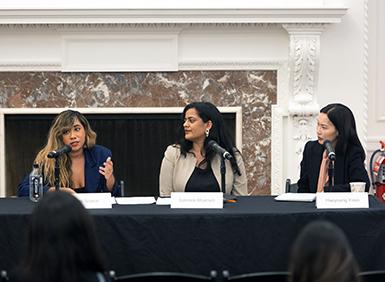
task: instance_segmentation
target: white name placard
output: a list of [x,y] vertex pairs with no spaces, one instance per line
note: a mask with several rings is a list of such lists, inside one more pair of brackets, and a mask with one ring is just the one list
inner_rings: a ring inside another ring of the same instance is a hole
[[171,192],[171,208],[177,208],[198,209],[223,209],[223,192]]
[[330,209],[351,208],[369,208],[368,192],[357,193],[347,192],[331,192],[329,193],[317,193],[316,198],[316,207],[319,209]]
[[112,202],[111,193],[75,193],[74,195],[78,198],[86,209],[111,209],[112,207]]

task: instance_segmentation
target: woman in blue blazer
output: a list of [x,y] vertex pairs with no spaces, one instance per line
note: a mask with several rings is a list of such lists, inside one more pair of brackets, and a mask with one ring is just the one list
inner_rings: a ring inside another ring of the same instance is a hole
[[[54,159],[46,157],[50,152],[66,145],[71,146],[71,152],[61,155],[59,159],[60,167],[60,186],[63,191],[72,192],[111,192],[114,197],[120,195],[120,186],[116,183],[113,170],[112,154],[110,150],[102,146],[96,144],[96,133],[92,130],[88,121],[81,113],[71,110],[66,110],[59,114],[54,120],[49,131],[47,144],[36,156],[34,163],[38,164],[44,179],[44,191],[53,190],[55,181],[54,171],[55,163]],[[18,196],[29,196],[29,180],[27,175],[18,186]]]
[[[349,182],[366,182],[366,191],[369,191],[370,184],[367,172],[364,165],[365,157],[365,153],[357,135],[355,120],[352,111],[344,105],[340,104],[330,104],[321,109],[317,122],[317,140],[308,142],[305,146],[301,163],[301,167],[300,178],[298,182],[299,192],[308,192],[312,193],[319,192],[351,192]],[[324,146],[325,140],[329,140],[335,151],[334,178],[334,186],[331,185],[330,179],[328,179],[328,155]]]

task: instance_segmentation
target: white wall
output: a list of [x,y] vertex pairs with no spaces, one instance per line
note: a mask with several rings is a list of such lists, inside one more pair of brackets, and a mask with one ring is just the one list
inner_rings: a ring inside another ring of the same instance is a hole
[[369,3],[369,60],[368,103],[369,107],[368,116],[368,139],[367,148],[369,157],[374,150],[379,149],[379,140],[385,141],[385,2],[381,0],[370,0]]
[[321,44],[321,54],[320,79],[318,98],[320,106],[325,105],[331,102],[340,102],[345,104],[351,108],[356,118],[358,133],[364,147],[366,146],[367,134],[367,112],[372,110],[368,109],[367,100],[367,52],[366,48],[367,43],[365,39],[367,30],[365,15],[365,1],[350,0],[346,1],[349,9],[341,24],[332,26],[322,35]]

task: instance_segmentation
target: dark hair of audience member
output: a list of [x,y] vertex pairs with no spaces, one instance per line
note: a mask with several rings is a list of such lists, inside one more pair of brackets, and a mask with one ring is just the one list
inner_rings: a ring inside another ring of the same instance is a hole
[[101,252],[101,248],[95,234],[95,230],[92,219],[79,200],[72,195],[62,192],[51,192],[46,194],[34,210],[31,216],[29,224],[26,253],[19,270],[20,281],[38,282],[67,282],[84,281],[84,275],[105,271],[103,258]]
[[293,246],[291,256],[289,263],[289,270],[291,273],[290,282],[356,282],[360,281],[358,275],[359,269],[347,239],[345,235],[341,229],[335,225],[326,221],[315,221],[306,226],[300,233]]

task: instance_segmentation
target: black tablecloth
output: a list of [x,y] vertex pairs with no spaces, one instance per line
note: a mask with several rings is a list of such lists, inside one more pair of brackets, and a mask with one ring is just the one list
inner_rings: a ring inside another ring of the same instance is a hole
[[[124,206],[113,205],[113,209],[89,210],[95,221],[98,234],[107,258],[108,268],[116,270],[118,275],[151,271],[176,271],[203,274],[207,274],[213,269],[220,271],[226,269],[233,274],[261,271],[286,271],[291,246],[299,232],[308,222],[318,219],[324,219],[334,222],[344,230],[362,270],[385,269],[385,206],[371,196],[369,209],[316,210],[315,203],[283,202],[276,202],[273,197],[265,196],[256,197],[239,197],[237,203],[226,203],[224,209],[216,210],[171,209],[167,206],[146,205]],[[11,269],[19,260],[24,248],[28,218],[35,204],[26,199],[9,198],[0,200],[0,269]]]

